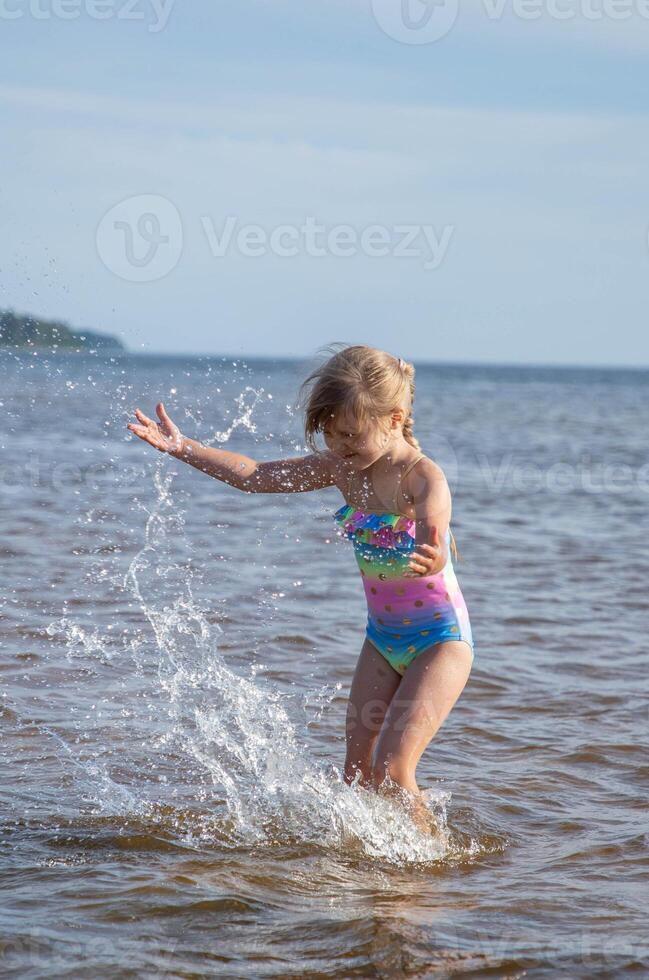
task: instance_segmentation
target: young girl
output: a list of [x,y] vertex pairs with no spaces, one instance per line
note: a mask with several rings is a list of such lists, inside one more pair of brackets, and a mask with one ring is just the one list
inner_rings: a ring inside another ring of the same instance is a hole
[[[473,661],[473,640],[468,612],[456,578],[450,551],[458,555],[450,528],[451,495],[442,469],[423,454],[413,433],[414,367],[401,359],[366,345],[342,347],[306,379],[305,434],[311,455],[262,463],[237,453],[207,447],[182,435],[159,402],[156,407],[159,423],[134,410],[139,423],[129,423],[127,428],[151,445],[240,490],[252,493],[295,493],[337,485],[346,503],[332,516],[344,536],[352,540],[368,603],[366,634],[353,677],[347,711],[345,781],[397,796],[407,805],[419,826],[427,827],[426,813],[414,775],[420,756],[449,713],[466,684]],[[328,451],[318,449],[314,435],[322,432]]]

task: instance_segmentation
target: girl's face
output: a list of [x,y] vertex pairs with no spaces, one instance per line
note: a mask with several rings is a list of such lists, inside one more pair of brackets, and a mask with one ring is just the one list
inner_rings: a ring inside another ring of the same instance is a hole
[[390,444],[392,435],[387,419],[382,427],[375,419],[361,425],[352,417],[339,413],[324,426],[323,435],[327,448],[356,468],[363,469],[369,466],[384,454]]

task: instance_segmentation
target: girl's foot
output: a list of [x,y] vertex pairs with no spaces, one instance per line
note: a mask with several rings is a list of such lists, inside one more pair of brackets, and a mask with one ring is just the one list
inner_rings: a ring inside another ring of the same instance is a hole
[[378,792],[383,795],[395,798],[402,804],[406,812],[419,831],[425,834],[431,835],[436,829],[435,822],[428,808],[425,804],[421,793],[418,789],[415,791],[407,789],[395,782],[388,776],[378,788]]

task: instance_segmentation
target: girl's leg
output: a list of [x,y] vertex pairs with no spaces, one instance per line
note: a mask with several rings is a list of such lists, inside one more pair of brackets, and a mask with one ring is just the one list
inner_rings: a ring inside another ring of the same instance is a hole
[[377,650],[367,638],[362,647],[352,682],[347,709],[346,726],[346,757],[344,771],[344,780],[351,784],[357,771],[361,772],[360,784],[368,788],[372,786],[372,752],[392,698],[402,679],[400,675]]
[[416,815],[424,812],[415,777],[416,766],[424,750],[443,723],[464,688],[470,674],[472,659],[470,646],[464,641],[446,641],[421,653],[406,669],[397,692],[391,702],[375,745],[371,776],[373,786],[378,789],[388,777],[384,790],[400,794],[404,789],[410,794]]

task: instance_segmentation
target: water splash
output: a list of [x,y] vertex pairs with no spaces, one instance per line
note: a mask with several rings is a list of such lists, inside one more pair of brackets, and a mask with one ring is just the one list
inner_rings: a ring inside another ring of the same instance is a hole
[[[84,780],[85,797],[101,816],[130,815],[161,823],[189,844],[232,846],[297,844],[317,849],[333,849],[399,864],[448,858],[453,846],[445,816],[450,795],[429,790],[425,796],[436,831],[430,835],[419,832],[398,802],[346,783],[335,766],[314,760],[303,737],[293,696],[251,670],[248,678],[230,669],[219,650],[218,633],[193,595],[193,570],[177,556],[187,549],[183,517],[174,501],[172,486],[175,476],[159,464],[154,473],[156,500],[146,512],[144,542],[118,583],[124,594],[134,600],[144,621],[116,636],[74,622],[68,614],[51,623],[47,633],[64,639],[69,660],[91,664],[96,659],[120,673],[136,671],[140,682],[139,703],[120,710],[121,745],[85,757],[50,729]],[[322,713],[337,689],[306,693],[302,707],[308,723],[310,710]],[[140,727],[145,734],[142,743],[132,737]]]

